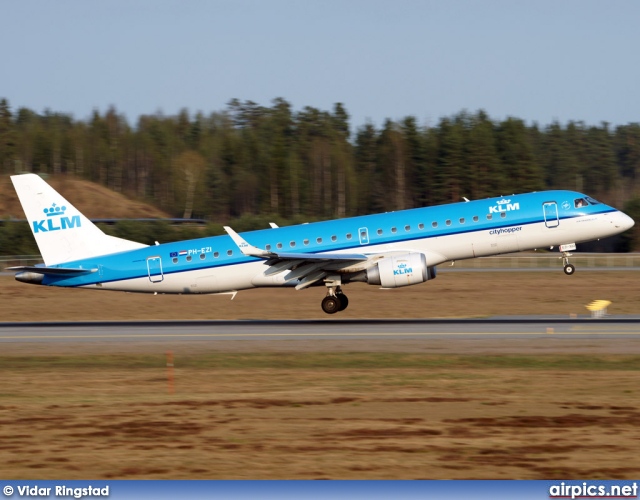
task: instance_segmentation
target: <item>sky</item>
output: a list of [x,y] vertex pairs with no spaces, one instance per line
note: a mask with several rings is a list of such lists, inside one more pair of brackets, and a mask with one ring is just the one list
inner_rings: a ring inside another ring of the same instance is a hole
[[544,126],[556,120],[563,124],[571,120],[597,125],[604,120],[614,125],[640,121],[640,2],[636,0],[483,0],[55,0],[0,0],[0,98],[7,98],[12,110],[25,106],[37,112],[50,111],[72,114],[76,120],[87,120],[95,109],[103,112],[113,105],[133,126],[141,115],[159,113],[172,116],[184,108],[206,114],[224,110],[231,99],[250,100],[268,107],[274,98],[283,97],[297,110],[310,106],[329,111],[339,101],[346,107],[352,128],[415,116],[421,125],[436,125],[440,118],[464,111],[483,109],[496,121],[511,116]]

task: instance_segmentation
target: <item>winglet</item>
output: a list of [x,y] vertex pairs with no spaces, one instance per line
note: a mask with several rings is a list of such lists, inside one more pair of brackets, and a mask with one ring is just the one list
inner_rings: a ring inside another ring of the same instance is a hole
[[223,226],[225,230],[235,243],[238,247],[242,254],[249,256],[260,257],[269,257],[273,255],[271,252],[256,247],[249,244],[236,232],[232,228],[228,226]]

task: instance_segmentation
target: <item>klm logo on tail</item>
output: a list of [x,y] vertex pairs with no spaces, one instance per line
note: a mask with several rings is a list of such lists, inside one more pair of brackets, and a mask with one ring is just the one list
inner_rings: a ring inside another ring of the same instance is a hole
[[81,220],[79,215],[68,217],[64,215],[67,208],[66,206],[59,206],[54,203],[50,208],[45,208],[43,211],[47,218],[39,221],[32,221],[34,233],[55,231],[81,227]]

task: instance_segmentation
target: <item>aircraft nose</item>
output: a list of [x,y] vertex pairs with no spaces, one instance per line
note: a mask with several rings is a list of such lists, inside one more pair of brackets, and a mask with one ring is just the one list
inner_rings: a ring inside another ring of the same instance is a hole
[[617,213],[618,216],[615,223],[616,227],[621,229],[621,231],[625,231],[631,228],[635,225],[635,221],[630,217],[622,212]]

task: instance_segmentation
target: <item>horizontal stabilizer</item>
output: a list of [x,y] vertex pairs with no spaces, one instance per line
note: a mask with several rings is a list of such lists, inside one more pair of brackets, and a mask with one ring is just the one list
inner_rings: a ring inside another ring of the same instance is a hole
[[5,269],[8,271],[31,272],[48,275],[75,275],[88,274],[97,272],[98,268],[92,269],[64,268],[57,267],[21,266],[11,267]]

